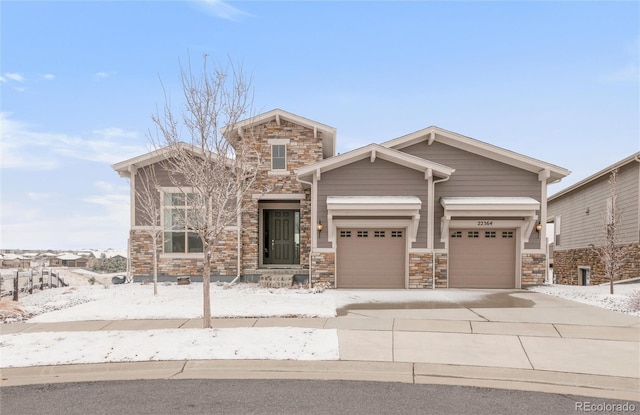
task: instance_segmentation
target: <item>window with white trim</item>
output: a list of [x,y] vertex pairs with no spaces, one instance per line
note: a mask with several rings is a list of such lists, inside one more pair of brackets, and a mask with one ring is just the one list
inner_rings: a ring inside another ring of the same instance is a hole
[[192,194],[184,194],[180,192],[165,192],[163,196],[163,226],[164,230],[163,235],[164,240],[163,249],[163,253],[203,253],[203,247],[202,241],[198,234],[193,232],[189,232],[188,227],[189,215],[191,208],[190,204],[193,200]]
[[272,154],[271,155],[271,170],[286,170],[286,144],[272,144],[271,147]]

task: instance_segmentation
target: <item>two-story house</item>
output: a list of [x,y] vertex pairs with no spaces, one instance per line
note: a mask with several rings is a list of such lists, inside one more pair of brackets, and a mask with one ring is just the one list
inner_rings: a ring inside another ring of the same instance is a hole
[[640,151],[618,162],[613,164],[551,196],[548,201],[548,222],[554,223],[553,248],[553,269],[556,282],[560,284],[583,285],[593,285],[607,282],[603,264],[595,250],[605,243],[607,212],[611,207],[611,196],[609,178],[612,171],[617,169],[618,173],[616,182],[617,194],[616,200],[621,214],[617,229],[619,235],[620,249],[626,251],[626,259],[621,266],[619,275],[614,278],[620,280],[640,277]]
[[[224,239],[216,249],[212,278],[230,278],[241,276],[248,280],[260,274],[286,272],[339,288],[444,288],[448,287],[513,288],[543,283],[546,270],[545,227],[540,224],[547,222],[547,185],[570,174],[566,169],[436,127],[430,127],[381,144],[372,144],[340,155],[336,155],[336,129],[282,110],[277,109],[238,123],[230,135],[249,128],[259,137],[264,161],[256,181],[256,192],[242,200],[247,208],[234,224],[229,225]],[[149,276],[151,272],[151,240],[144,230],[145,225],[136,210],[136,171],[146,168],[156,169],[162,187],[159,199],[164,209],[189,208],[174,205],[172,184],[161,171],[162,152],[156,151],[113,165],[118,174],[131,180],[131,213],[130,254],[132,271],[135,276]],[[187,230],[166,229],[160,248],[159,274],[171,277],[201,275],[202,255],[198,241],[190,241]]]

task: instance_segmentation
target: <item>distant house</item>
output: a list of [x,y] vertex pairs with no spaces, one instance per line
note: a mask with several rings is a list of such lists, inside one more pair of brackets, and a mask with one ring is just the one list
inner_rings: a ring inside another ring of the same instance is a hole
[[604,267],[593,248],[603,245],[606,214],[611,205],[611,201],[608,180],[612,171],[618,168],[617,189],[617,202],[622,212],[621,222],[618,227],[622,247],[627,253],[627,259],[616,279],[626,279],[640,277],[640,151],[549,197],[548,202],[548,222],[554,223],[553,269],[556,281],[560,284],[583,285],[597,284],[606,282],[604,275]]
[[88,266],[89,258],[78,255],[71,253],[65,253],[57,256],[55,262],[52,259],[52,266],[59,266],[77,268],[84,268]]
[[26,258],[21,255],[13,254],[3,254],[1,260],[3,268],[17,268],[24,269],[30,267],[31,258]]
[[[324,283],[336,288],[518,288],[542,283],[545,279],[546,261],[545,226],[547,215],[547,185],[570,174],[566,169],[434,126],[379,144],[372,144],[341,154],[336,154],[336,129],[277,108],[236,124],[227,134],[240,138],[248,131],[256,132],[263,155],[254,191],[244,201],[247,209],[227,228],[213,257],[212,278],[253,277],[260,274],[287,273],[311,278],[312,283]],[[136,205],[139,172],[154,170],[160,183],[157,200],[162,211],[164,231],[158,247],[160,274],[168,278],[202,274],[202,241],[185,226],[171,221],[173,212],[188,212],[190,199],[182,197],[162,163],[166,152],[154,151],[116,164],[112,167],[131,183],[130,261],[133,276],[148,277],[152,272],[152,242],[145,230],[149,225]]]

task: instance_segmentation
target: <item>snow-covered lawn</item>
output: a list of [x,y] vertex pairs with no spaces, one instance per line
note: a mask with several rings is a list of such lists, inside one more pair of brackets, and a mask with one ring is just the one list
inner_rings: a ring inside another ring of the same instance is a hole
[[586,286],[548,285],[537,286],[529,288],[529,290],[546,294],[607,309],[625,313],[631,315],[640,316],[640,282],[635,283],[621,284],[614,284],[614,295],[610,294],[610,285]]
[[[162,360],[213,359],[339,360],[337,330],[285,327],[263,328],[179,329],[83,332],[48,332],[5,334],[0,337],[0,367],[16,367],[60,364]],[[134,284],[112,285],[107,281],[94,285],[84,285],[48,290],[21,297],[19,305],[7,300],[0,301],[0,316],[4,321],[50,322],[137,319],[193,319],[202,317],[202,285],[197,283],[189,285],[159,284],[158,295],[154,297],[152,285]],[[476,302],[495,291],[489,290],[329,290],[318,292],[305,289],[263,289],[254,284],[239,284],[232,287],[222,284],[211,284],[212,317],[335,317],[337,309],[350,304],[373,303],[433,302],[444,303]],[[535,287],[531,290],[640,316],[640,311],[631,311],[629,298],[632,292],[640,289],[640,283],[615,286],[616,294],[610,297],[608,286],[577,287],[556,285]]]

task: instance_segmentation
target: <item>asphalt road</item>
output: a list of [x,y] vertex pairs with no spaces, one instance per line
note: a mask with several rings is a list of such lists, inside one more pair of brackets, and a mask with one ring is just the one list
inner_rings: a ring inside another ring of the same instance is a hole
[[617,413],[640,413],[640,402],[626,401],[627,411],[617,411],[625,402],[575,396],[457,386],[420,385],[393,383],[342,381],[256,380],[148,380],[75,383],[6,387],[0,389],[0,413],[16,415],[54,414],[155,414],[262,414],[267,415],[302,414],[306,415],[323,414],[457,414],[461,415],[506,414],[536,414]]

